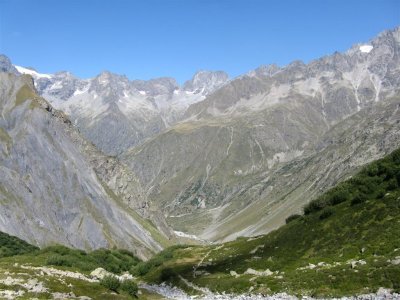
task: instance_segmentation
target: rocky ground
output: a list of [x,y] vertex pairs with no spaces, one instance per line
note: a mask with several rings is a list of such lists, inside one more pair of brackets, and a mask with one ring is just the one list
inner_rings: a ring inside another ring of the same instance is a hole
[[[256,300],[260,299],[271,300],[286,300],[305,299],[309,300],[316,299],[308,296],[300,297],[292,296],[285,293],[281,293],[273,295],[249,294],[234,295],[230,294],[216,294],[211,292],[206,295],[197,296],[190,296],[180,289],[163,284],[159,285],[154,285],[142,284],[141,287],[150,291],[157,293],[161,295],[166,299],[189,300],[193,299],[210,300]],[[333,298],[331,299],[352,300],[370,300],[374,299],[378,300],[389,299],[400,299],[400,294],[396,293],[392,293],[389,289],[380,288],[376,293],[367,294],[349,297]]]
[[[0,277],[0,299],[42,299],[44,296],[47,299],[79,299],[83,300],[107,298],[105,299],[121,299],[119,298],[113,298],[112,293],[109,295],[104,292],[100,298],[88,289],[86,295],[81,295],[74,292],[74,287],[79,285],[92,284],[96,284],[103,276],[111,274],[100,267],[89,274],[85,274],[49,267],[36,267],[29,265],[21,265],[15,264],[12,271],[2,270]],[[140,283],[139,299],[165,299],[188,300],[198,299],[205,300],[252,300],[263,299],[276,300],[281,299],[285,300],[304,299],[311,300],[315,298],[305,296],[301,298],[284,293],[280,293],[273,295],[251,294],[240,294],[238,295],[213,293],[207,289],[201,290],[199,295],[190,295],[181,289],[164,283],[160,284],[152,284]],[[394,293],[388,289],[381,288],[375,293],[350,297],[334,298],[335,299],[349,300],[390,299],[400,299],[400,294]],[[131,276],[122,275],[118,276],[120,280],[131,279]]]

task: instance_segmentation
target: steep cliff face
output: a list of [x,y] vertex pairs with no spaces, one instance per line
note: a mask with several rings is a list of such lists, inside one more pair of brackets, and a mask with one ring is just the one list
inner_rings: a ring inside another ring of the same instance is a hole
[[18,76],[8,73],[0,73],[0,204],[0,230],[17,236],[39,246],[57,243],[87,249],[115,246],[135,250],[142,258],[161,249],[167,238],[136,212],[137,208],[143,206],[143,192],[134,175],[113,158],[109,158],[97,151],[93,145],[83,139],[71,124],[65,114],[52,108],[48,102],[37,95],[30,76]]
[[191,105],[186,112],[186,120],[174,126],[143,144],[125,153],[121,158],[135,171],[146,190],[151,202],[163,208],[171,224],[179,230],[192,232],[213,240],[227,240],[237,236],[262,233],[280,226],[288,215],[300,209],[309,200],[355,171],[358,167],[391,151],[400,145],[399,133],[400,47],[400,28],[382,33],[367,44],[357,44],[345,53],[337,53],[306,64],[295,62],[284,68],[273,66],[263,67],[230,82],[211,94],[203,101]]

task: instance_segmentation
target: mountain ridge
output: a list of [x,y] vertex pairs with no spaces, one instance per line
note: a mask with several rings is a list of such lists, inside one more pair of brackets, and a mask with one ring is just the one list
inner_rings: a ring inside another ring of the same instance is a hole
[[[303,206],[306,200],[319,194],[347,176],[351,176],[360,166],[391,151],[399,145],[398,107],[400,83],[400,27],[382,33],[367,43],[357,44],[345,52],[322,57],[306,64],[297,60],[284,67],[273,65],[263,66],[231,80],[222,72],[199,71],[180,89],[176,89],[176,82],[170,77],[147,81],[131,81],[125,76],[104,72],[92,79],[80,80],[67,72],[59,73],[48,79],[49,74],[36,75],[35,86],[44,98],[66,114],[85,137],[110,156],[118,156],[102,162],[98,171],[120,197],[146,218],[152,216],[167,237],[172,232],[164,221],[164,216],[174,230],[199,235],[202,240],[227,241],[239,235],[253,235],[270,231],[280,225],[288,214]],[[131,173],[134,190],[120,188],[113,178]],[[120,175],[107,171],[114,168],[114,160],[124,163]],[[13,65],[3,57],[1,67],[14,73]],[[129,194],[138,195],[130,198]]]
[[[296,61],[282,70],[272,66],[266,75],[245,76],[234,79],[201,101],[190,106],[185,114],[184,120],[121,155],[121,159],[136,172],[149,197],[150,201],[164,209],[170,223],[177,230],[197,234],[202,238],[214,240],[234,239],[238,235],[256,234],[275,229],[295,207],[300,208],[309,196],[314,196],[332,185],[336,181],[322,183],[313,172],[325,178],[323,170],[329,173],[336,169],[340,170],[336,176],[349,176],[360,166],[370,161],[370,157],[361,155],[357,149],[369,152],[371,157],[378,158],[399,146],[398,114],[400,27],[381,34],[370,42],[374,48],[368,53],[361,52],[359,43],[343,54],[336,53],[306,64]],[[324,165],[322,153],[330,153],[328,168]],[[301,171],[305,176],[296,179],[294,174]],[[334,135],[343,135],[342,139],[332,140]],[[296,169],[296,164],[303,166],[304,170]],[[297,193],[304,195],[301,202]],[[292,188],[290,181],[298,183]],[[312,181],[321,183],[318,188]],[[309,162],[315,160],[316,168]],[[293,190],[292,196],[286,192]]]

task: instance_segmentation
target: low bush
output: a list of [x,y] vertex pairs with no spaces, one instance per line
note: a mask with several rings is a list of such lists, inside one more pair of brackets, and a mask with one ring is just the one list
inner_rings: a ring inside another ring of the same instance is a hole
[[169,281],[173,278],[177,276],[176,272],[173,269],[169,268],[165,268],[161,270],[160,277],[159,277],[161,282]]
[[118,292],[118,288],[119,288],[121,284],[118,278],[114,276],[110,275],[106,275],[108,276],[104,276],[103,279],[100,280],[100,284],[110,290],[116,292]]
[[130,273],[135,276],[141,276],[145,275],[150,271],[151,265],[147,262],[142,262],[131,268]]
[[293,221],[302,217],[302,216],[298,214],[293,214],[295,215],[292,215],[286,218],[286,224],[287,224]]
[[360,193],[353,197],[353,199],[351,201],[351,206],[356,205],[362,203],[363,203],[368,199],[366,195]]
[[46,261],[46,265],[63,266],[71,267],[73,264],[71,260],[67,257],[63,256],[59,254],[56,254],[49,256],[47,260]]
[[40,253],[45,254],[47,258],[46,264],[51,265],[74,267],[84,271],[89,271],[101,267],[110,272],[115,273],[120,273],[128,270],[133,266],[137,265],[140,260],[127,250],[114,250],[100,249],[87,253],[82,250],[72,249],[62,246],[51,246],[40,251]]
[[127,293],[131,296],[133,297],[137,297],[138,290],[138,286],[134,281],[130,280],[126,280],[121,283],[121,290]]
[[304,208],[304,214],[307,215],[321,210],[330,204],[325,200],[327,199],[320,197],[322,198],[318,198],[308,203]]
[[350,198],[350,194],[348,190],[346,189],[339,189],[330,195],[329,203],[332,205],[336,205],[346,201]]
[[329,217],[334,213],[334,209],[331,207],[327,207],[322,210],[320,215],[319,218],[321,220],[325,219]]

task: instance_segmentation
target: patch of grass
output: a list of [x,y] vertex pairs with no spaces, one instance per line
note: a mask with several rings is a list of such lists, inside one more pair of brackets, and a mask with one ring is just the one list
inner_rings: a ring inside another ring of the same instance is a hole
[[33,100],[37,96],[31,88],[26,84],[19,89],[16,95],[16,106],[18,106],[22,104],[27,100],[29,99]]

